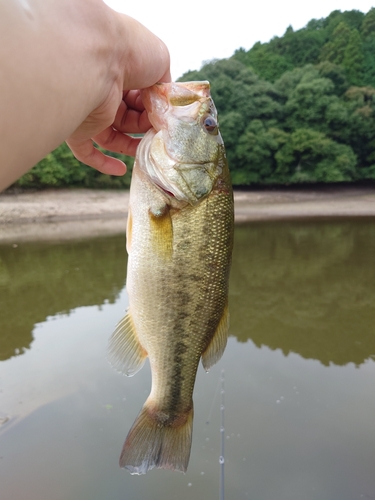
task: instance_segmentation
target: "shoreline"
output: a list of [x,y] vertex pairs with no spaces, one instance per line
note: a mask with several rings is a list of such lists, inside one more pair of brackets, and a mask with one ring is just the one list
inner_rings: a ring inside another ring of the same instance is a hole
[[[35,241],[46,240],[57,241],[120,234],[125,234],[129,191],[119,191],[80,189],[62,189],[32,192],[0,194],[0,243],[15,243],[23,241]],[[243,223],[255,221],[353,217],[375,217],[375,186],[325,186],[321,188],[302,187],[304,189],[288,188],[253,190],[234,190],[235,210],[235,223]]]

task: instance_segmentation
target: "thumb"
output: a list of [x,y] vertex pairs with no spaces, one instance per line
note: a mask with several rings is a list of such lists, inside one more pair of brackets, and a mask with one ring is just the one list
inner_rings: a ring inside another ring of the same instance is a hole
[[126,15],[122,14],[121,30],[122,34],[121,38],[124,42],[122,65],[124,69],[124,77],[123,90],[142,89],[161,81],[166,82],[171,82],[170,65],[170,57],[168,49],[162,40],[161,40],[144,26],[134,19]]

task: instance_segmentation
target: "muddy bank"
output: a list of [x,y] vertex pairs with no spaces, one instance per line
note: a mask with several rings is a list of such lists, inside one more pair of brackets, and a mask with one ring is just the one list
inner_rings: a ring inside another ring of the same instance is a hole
[[[16,243],[20,241],[35,240],[53,240],[72,239],[104,235],[125,233],[129,191],[112,191],[77,189],[75,190],[51,190],[39,192],[14,194],[4,193],[0,195],[0,242]],[[337,217],[375,217],[375,187],[343,187],[325,187],[321,189],[283,189],[244,191],[235,191],[235,218],[237,223],[243,223],[247,221],[281,219]]]

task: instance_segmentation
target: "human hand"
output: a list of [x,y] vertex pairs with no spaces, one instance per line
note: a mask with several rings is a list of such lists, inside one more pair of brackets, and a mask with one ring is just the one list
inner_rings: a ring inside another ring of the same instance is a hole
[[141,139],[126,134],[143,134],[151,127],[146,111],[142,102],[139,89],[148,87],[160,81],[165,82],[171,82],[169,54],[168,50],[161,40],[139,23],[130,17],[115,13],[119,18],[124,39],[121,45],[124,52],[120,55],[116,78],[114,85],[106,87],[103,102],[94,109],[84,121],[66,141],[68,145],[77,159],[103,173],[113,175],[123,175],[126,171],[126,165],[120,160],[104,154],[95,147],[94,143],[108,150],[126,155],[135,156],[137,147]]
[[0,79],[0,191],[14,182],[66,139],[75,156],[81,161],[105,173],[116,175],[123,175],[127,169],[121,160],[106,156],[94,147],[94,143],[112,151],[134,155],[139,140],[125,134],[145,132],[150,126],[138,89],[146,88],[160,81],[170,82],[169,52],[162,41],[131,17],[115,12],[101,0],[31,0],[27,2],[0,0],[0,33],[7,44],[0,44],[0,67],[6,78]]

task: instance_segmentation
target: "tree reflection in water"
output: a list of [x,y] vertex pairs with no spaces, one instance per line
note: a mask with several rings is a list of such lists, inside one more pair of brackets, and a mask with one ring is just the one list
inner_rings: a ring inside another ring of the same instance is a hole
[[374,334],[375,316],[375,226],[374,221],[356,220],[343,221],[277,222],[253,224],[237,228],[230,291],[231,333],[243,342],[250,339],[258,346],[265,345],[273,349],[281,349],[284,354],[295,352],[306,358],[316,359],[325,365],[331,363],[342,365],[351,362],[359,366],[367,358],[375,356],[375,338]]
[[55,244],[37,243],[21,244],[15,248],[11,245],[0,246],[0,361],[11,357],[29,347],[33,339],[32,332],[35,324],[59,313],[68,314],[71,310],[81,306],[96,305],[100,306],[105,302],[113,303],[125,284],[127,256],[125,248],[125,236],[119,236]]
[[[375,355],[375,337],[373,333],[375,321],[375,226],[372,220],[347,220],[343,221],[325,221],[255,223],[236,227],[230,290],[231,332],[241,343],[250,339],[258,346],[265,345],[273,349],[281,349],[284,354],[295,352],[306,358],[316,359],[325,365],[331,363],[342,365],[351,362],[358,365]],[[55,244],[37,243],[20,245],[14,249],[12,245],[0,246],[0,361],[9,358],[29,347],[32,340],[32,332],[35,324],[59,313],[69,314],[70,310],[82,306],[113,303],[125,285],[126,271],[125,236],[116,236],[83,241]]]

